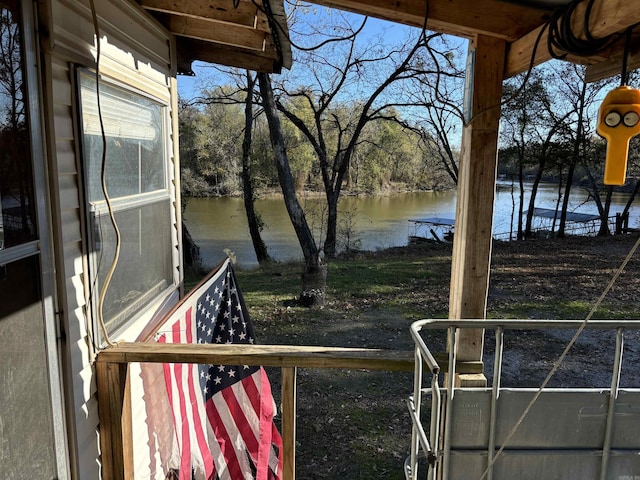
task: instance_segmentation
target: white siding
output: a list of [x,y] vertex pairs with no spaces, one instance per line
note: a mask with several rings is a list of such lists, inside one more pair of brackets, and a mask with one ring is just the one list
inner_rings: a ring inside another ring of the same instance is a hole
[[[57,272],[60,307],[64,314],[63,326],[66,346],[65,359],[67,415],[71,422],[69,438],[74,478],[97,479],[100,471],[97,399],[93,365],[93,343],[91,338],[87,289],[89,280],[87,270],[83,185],[76,113],[75,83],[76,67],[95,68],[94,32],[88,0],[50,0],[43,11],[42,23],[49,27],[50,37],[43,39],[46,78],[45,97],[47,112],[46,121],[55,224],[54,241],[57,254]],[[146,93],[175,108],[175,88],[171,89],[173,74],[170,35],[135,4],[126,0],[101,0],[95,2],[99,19],[101,43],[100,73]],[[142,383],[133,381],[132,398],[134,405],[134,430],[139,438],[134,438],[134,444],[146,447],[148,441],[142,397]],[[169,154],[172,158],[170,178],[171,204],[176,205],[175,153],[172,122],[169,128],[167,143]],[[175,283],[179,283],[179,233],[176,227],[180,206],[172,213],[174,224],[172,255],[175,263]],[[135,340],[159,305],[160,301],[122,335],[127,340]],[[143,456],[139,462],[149,479],[149,469]]]

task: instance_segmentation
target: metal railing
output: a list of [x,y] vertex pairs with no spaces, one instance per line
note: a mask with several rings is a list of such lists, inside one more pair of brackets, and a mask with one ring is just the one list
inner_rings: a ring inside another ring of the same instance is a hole
[[[450,474],[454,415],[461,405],[454,405],[454,397],[466,389],[456,386],[456,342],[461,329],[470,328],[495,330],[495,349],[492,384],[490,388],[467,388],[466,409],[470,403],[477,409],[476,399],[483,395],[482,434],[474,438],[474,447],[464,446],[457,454],[475,455],[480,458],[475,465],[482,465],[478,478],[495,479],[494,471],[495,455],[503,451],[539,394],[536,389],[508,389],[512,396],[524,393],[519,405],[532,399],[520,418],[520,410],[507,416],[504,409],[499,411],[499,398],[507,389],[501,389],[504,332],[509,330],[578,329],[584,322],[579,320],[424,320],[413,323],[411,333],[415,343],[414,391],[408,402],[413,424],[410,456],[405,463],[405,475],[407,479],[418,479],[418,460],[423,453],[429,464],[428,479],[477,478],[467,469],[462,477]],[[626,330],[640,330],[640,320],[590,320],[584,330],[615,330],[615,350],[612,363],[610,388],[579,389],[569,388],[538,390],[555,394],[571,392],[575,395],[569,401],[580,400],[586,395],[597,395],[596,405],[605,405],[598,415],[602,423],[598,428],[603,442],[596,448],[592,445],[567,448],[551,441],[548,451],[537,445],[533,447],[520,437],[515,455],[527,453],[533,458],[545,451],[563,455],[587,456],[592,459],[591,471],[598,470],[593,476],[576,478],[607,478],[608,463],[611,456],[637,458],[640,454],[640,439],[634,433],[623,440],[625,447],[614,451],[612,447],[612,434],[615,414],[626,418],[620,422],[629,422],[631,413],[636,421],[640,416],[640,405],[635,406],[635,402],[640,402],[640,389],[624,389],[631,392],[624,401],[634,408],[624,412],[616,412],[620,387],[620,379],[624,346],[623,338]],[[449,347],[448,364],[454,367],[449,368],[441,385],[441,366],[427,346],[421,332],[428,330],[447,330]],[[432,395],[428,421],[430,426],[428,437],[424,425],[428,420],[422,405],[424,395]],[[507,418],[517,424],[508,436],[504,433],[508,427],[499,423]],[[575,423],[579,420],[559,418],[557,422],[568,421]],[[525,478],[551,478],[533,475]],[[431,376],[425,379],[425,367]],[[562,424],[553,427],[562,432]],[[509,475],[498,478],[513,478],[514,472]],[[584,409],[587,402],[576,406]],[[589,428],[594,429],[592,417]],[[556,478],[569,478],[560,474]],[[633,470],[637,476],[639,471]]]

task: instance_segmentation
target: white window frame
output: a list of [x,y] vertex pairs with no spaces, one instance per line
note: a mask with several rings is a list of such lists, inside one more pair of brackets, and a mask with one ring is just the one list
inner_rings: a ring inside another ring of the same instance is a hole
[[[172,166],[169,134],[170,118],[170,104],[120,81],[100,75],[100,86],[123,90],[126,94],[137,96],[155,103],[161,108],[162,124],[161,134],[163,178],[163,188],[116,197],[110,201],[115,214],[122,213],[129,210],[154,205],[167,204],[166,219],[168,240],[167,249],[172,247],[174,237],[171,210],[173,206],[170,177]],[[91,79],[95,82],[96,76],[94,72],[84,68],[77,68],[77,74],[79,119],[80,123],[81,151],[84,178],[89,254],[89,261],[91,300],[90,308],[93,321],[94,342],[101,347],[106,344],[98,318],[98,300],[101,288],[98,278],[98,268],[100,268],[101,273],[109,268],[113,258],[102,259],[102,265],[98,267],[99,255],[96,248],[100,241],[95,229],[96,220],[100,217],[110,224],[107,202],[103,199],[91,201],[89,187],[88,159],[85,152],[85,133],[82,114],[83,98],[81,87],[81,78]],[[146,307],[164,298],[177,287],[174,271],[175,267],[172,252],[167,250],[165,267],[166,273],[165,282],[158,283],[144,292],[134,301],[126,306],[112,317],[105,319],[108,334],[111,339],[119,338],[132,324],[148,313]],[[125,261],[121,257],[120,262]]]

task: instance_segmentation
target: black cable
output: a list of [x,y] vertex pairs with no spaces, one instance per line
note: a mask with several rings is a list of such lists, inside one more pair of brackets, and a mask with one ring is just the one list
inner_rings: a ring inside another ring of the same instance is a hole
[[626,30],[625,35],[626,35],[623,56],[622,60],[621,75],[621,86],[627,85],[628,81],[628,59],[633,31],[636,26],[637,25],[633,25]]
[[597,54],[609,46],[618,36],[613,34],[600,38],[595,38],[592,34],[590,28],[590,22],[591,14],[595,0],[589,0],[585,8],[583,27],[584,39],[579,37],[573,30],[572,25],[572,18],[578,5],[582,4],[584,0],[574,0],[563,9],[556,9],[553,13],[549,21],[548,50],[552,57],[558,59],[564,59],[567,55],[586,56]]

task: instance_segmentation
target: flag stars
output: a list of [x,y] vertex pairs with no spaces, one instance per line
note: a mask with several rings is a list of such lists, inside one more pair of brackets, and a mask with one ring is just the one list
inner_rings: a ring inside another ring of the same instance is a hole
[[234,371],[236,370],[231,369],[228,373],[229,377],[235,377],[236,372]]
[[214,379],[214,383],[217,385],[220,385],[222,381],[222,378],[221,377],[217,377]]

